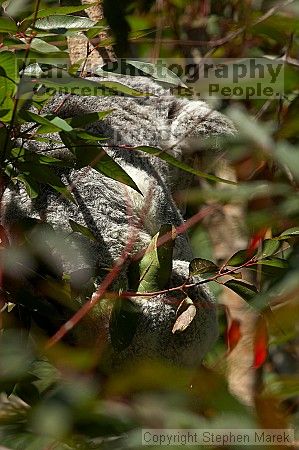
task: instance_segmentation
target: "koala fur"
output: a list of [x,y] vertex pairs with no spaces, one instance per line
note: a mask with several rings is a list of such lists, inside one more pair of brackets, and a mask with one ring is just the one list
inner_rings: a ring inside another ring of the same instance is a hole
[[[108,138],[104,143],[105,150],[134,180],[142,194],[123,184],[107,177],[92,168],[62,170],[61,176],[66,185],[70,185],[77,204],[72,203],[57,194],[48,187],[44,187],[41,195],[35,200],[29,199],[22,185],[11,185],[3,195],[2,222],[7,229],[21,217],[34,217],[50,223],[63,234],[67,246],[75,251],[75,258],[64,258],[64,270],[70,273],[89,267],[112,267],[126,246],[132,230],[136,228],[137,238],[131,251],[131,255],[145,249],[162,224],[169,223],[177,227],[183,223],[183,218],[173,199],[173,193],[187,187],[191,180],[191,175],[171,166],[154,156],[122,147],[144,145],[158,147],[173,154],[176,158],[191,162],[189,139],[207,137],[233,133],[233,127],[223,115],[210,109],[204,102],[173,97],[169,90],[144,77],[111,77],[111,80],[121,82],[134,88],[152,94],[145,97],[56,95],[43,110],[43,115],[58,111],[59,118],[67,118],[112,109],[112,113],[103,120],[87,126],[88,132]],[[137,307],[137,325],[130,344],[124,348],[111,341],[109,329],[111,313],[105,313],[104,308],[95,327],[84,331],[94,345],[101,339],[103,328],[109,343],[109,364],[113,367],[120,367],[123,363],[139,358],[160,358],[180,366],[196,368],[217,338],[217,325],[215,301],[205,286],[196,286],[187,292],[197,308],[196,317],[185,331],[177,334],[172,333],[178,306],[184,295],[181,291],[150,297],[133,297],[129,302]],[[176,237],[171,286],[181,285],[187,278],[189,263],[193,257],[187,235],[182,234]],[[28,140],[24,145],[29,150],[58,157],[62,144],[59,135],[55,133],[50,136],[50,143],[40,143]],[[70,234],[69,218],[88,227],[97,238],[97,242],[93,242],[78,233]],[[128,289],[127,267],[125,263],[121,273],[109,290]],[[75,281],[80,285],[80,277]],[[101,284],[101,277],[96,282]]]

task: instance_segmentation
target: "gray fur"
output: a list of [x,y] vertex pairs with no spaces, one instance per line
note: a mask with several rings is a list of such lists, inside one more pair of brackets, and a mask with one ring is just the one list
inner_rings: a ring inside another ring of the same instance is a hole
[[[111,267],[126,246],[132,227],[139,227],[139,219],[144,221],[132,250],[133,254],[147,246],[153,235],[158,232],[162,224],[169,223],[179,227],[184,221],[172,197],[172,193],[189,185],[191,176],[168,165],[157,158],[136,151],[120,148],[120,144],[157,146],[180,159],[190,160],[189,139],[233,133],[232,125],[219,113],[211,110],[204,102],[175,98],[170,92],[145,77],[118,77],[114,80],[155,95],[138,98],[119,97],[56,96],[42,113],[52,113],[64,102],[58,113],[61,118],[71,117],[94,111],[115,110],[105,119],[89,126],[88,131],[106,136],[110,145],[107,151],[126,171],[135,181],[143,196],[132,189],[103,175],[91,168],[71,169],[62,175],[65,183],[72,185],[77,204],[71,204],[47,188],[36,201],[31,201],[22,187],[18,185],[12,186],[5,192],[2,222],[7,228],[21,216],[41,218],[49,222],[64,233],[66,245],[76,250],[77,257],[65,260],[65,270],[71,272],[86,267],[97,265]],[[206,288],[200,286],[192,290],[192,295],[198,310],[195,319],[187,330],[178,335],[172,335],[171,330],[175,321],[175,315],[181,296],[173,293],[174,302],[169,301],[170,296],[165,294],[149,299],[134,299],[140,311],[136,332],[130,345],[124,351],[111,348],[110,363],[114,366],[120,366],[123,362],[139,357],[162,358],[179,365],[196,367],[215,341],[217,334],[216,310],[214,300]],[[181,284],[188,275],[188,262],[193,258],[187,235],[179,235],[175,244],[172,285]],[[39,144],[29,141],[24,144],[27,149],[57,156],[60,138],[53,133],[50,144]],[[96,235],[98,242],[94,244],[77,233],[70,238],[69,218],[86,226]],[[126,265],[113,288],[127,288]],[[128,218],[128,198],[132,208],[132,216]]]

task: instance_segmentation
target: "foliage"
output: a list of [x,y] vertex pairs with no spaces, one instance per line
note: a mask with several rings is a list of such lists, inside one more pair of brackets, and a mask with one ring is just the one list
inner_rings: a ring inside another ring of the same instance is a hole
[[[224,261],[213,262],[211,244],[202,225],[193,226],[190,234],[197,257],[190,263],[190,276],[201,276],[199,283],[229,288],[249,303],[260,315],[255,328],[253,364],[259,378],[254,394],[255,406],[251,411],[229,393],[226,382],[224,361],[242,338],[238,321],[223,325],[222,338],[201,369],[196,374],[157,363],[143,361],[129,371],[108,376],[101,370],[101,349],[76,349],[63,339],[52,348],[47,340],[91,297],[98,271],[109,273],[112,268],[103,267],[82,273],[65,274],[51,255],[55,245],[67,253],[71,251],[50,226],[31,219],[19,223],[19,245],[11,249],[4,227],[0,227],[1,247],[1,303],[0,389],[4,394],[0,401],[0,445],[14,450],[140,448],[140,428],[246,428],[264,426],[275,428],[278,420],[281,427],[298,424],[299,383],[293,355],[298,354],[299,234],[298,178],[299,174],[298,67],[299,63],[298,6],[295,2],[185,1],[177,0],[123,2],[120,9],[110,0],[105,3],[106,16],[114,35],[99,46],[116,43],[119,54],[170,58],[181,57],[192,58],[198,53],[215,57],[265,57],[284,61],[284,91],[276,100],[246,99],[241,103],[229,98],[218,104],[234,121],[239,131],[237,138],[222,141],[227,157],[237,173],[237,189],[224,182],[218,190],[217,183],[225,181],[215,175],[194,169],[157,148],[139,147],[131,150],[149,153],[204,180],[201,186],[178,194],[188,201],[189,216],[205,203],[213,206],[243,203],[246,209],[246,227],[251,238],[247,246]],[[116,92],[133,96],[142,96],[140,92],[116,82],[95,82],[78,77],[77,66],[69,66],[67,39],[82,33],[91,39],[108,28],[104,20],[95,24],[84,14],[84,7],[75,2],[0,0],[0,129],[1,193],[10,182],[23,184],[32,200],[38,197],[45,184],[68,201],[76,201],[57,173],[57,168],[73,166],[80,168],[90,165],[103,174],[138,190],[133,180],[107,153],[101,136],[94,137],[85,130],[85,126],[97,120],[104,120],[111,110],[74,119],[63,119],[39,113],[56,90],[91,89],[99,95],[112,95]],[[154,291],[166,289],[171,268],[174,231],[165,225],[142,257],[133,263],[138,266],[138,279],[133,278],[127,292],[114,293],[118,300],[137,292],[145,297]],[[58,133],[73,157],[68,161],[32,152],[23,147],[26,141],[47,142],[47,133]],[[179,333],[189,326],[194,316],[193,301],[186,295],[179,308],[173,333]],[[114,319],[122,322],[125,339],[116,345],[126,345],[134,325],[135,311],[120,302]],[[92,240],[97,239],[89,229],[71,220],[72,231]],[[168,74],[174,91],[186,95],[185,81]],[[147,75],[152,72],[149,65],[140,67],[137,61],[126,62]],[[284,364],[275,364],[276,352],[282,352]],[[170,241],[158,246],[165,232],[171,234]],[[51,237],[51,249],[43,240],[44,233]],[[271,418],[271,407],[278,411],[278,419]],[[179,290],[195,283],[190,278]],[[82,326],[88,326],[89,315],[82,319]],[[228,351],[222,346],[225,337],[228,343]],[[226,320],[220,308],[220,322]],[[252,274],[250,282],[246,278],[246,271]],[[154,72],[153,77],[159,82],[159,76]],[[58,70],[60,77],[51,77]]]

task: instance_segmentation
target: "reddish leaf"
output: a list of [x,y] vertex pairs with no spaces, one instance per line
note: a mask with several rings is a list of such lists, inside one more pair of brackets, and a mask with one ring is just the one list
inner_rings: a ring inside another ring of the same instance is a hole
[[240,327],[241,323],[238,319],[233,319],[228,327],[227,332],[227,344],[229,353],[235,348],[239,341],[242,335],[241,334]]
[[247,250],[247,255],[251,257],[254,253],[259,247],[265,236],[267,231],[267,228],[264,227],[259,230],[251,237]]
[[256,326],[254,340],[254,359],[253,368],[257,369],[262,366],[265,362],[267,358],[268,350],[268,334],[267,327],[265,319],[262,316],[258,321]]

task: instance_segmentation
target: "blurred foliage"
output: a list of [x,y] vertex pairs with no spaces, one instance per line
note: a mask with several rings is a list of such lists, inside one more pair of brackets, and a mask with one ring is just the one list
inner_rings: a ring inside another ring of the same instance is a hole
[[[200,225],[193,227],[190,234],[197,259],[192,262],[191,271],[212,279],[218,293],[222,275],[232,275],[225,284],[249,302],[261,315],[256,327],[254,362],[259,382],[255,386],[254,408],[248,409],[228,392],[226,377],[226,356],[240,340],[238,323],[227,325],[225,315],[220,309],[221,337],[214,351],[207,357],[205,366],[194,373],[156,363],[144,361],[126,371],[108,376],[101,370],[99,349],[80,349],[61,341],[53,348],[45,347],[47,340],[81,305],[94,289],[94,274],[80,274],[82,285],[74,283],[79,274],[65,275],[51,256],[49,247],[39,235],[40,225],[31,220],[20,224],[20,239],[17,247],[9,248],[5,230],[1,228],[1,259],[2,263],[0,369],[0,445],[15,450],[141,448],[141,428],[237,428],[298,426],[299,380],[298,376],[299,276],[299,211],[298,190],[299,168],[299,122],[298,118],[299,90],[299,7],[296,1],[277,2],[270,0],[233,1],[159,0],[104,1],[106,19],[94,24],[85,14],[79,1],[56,1],[0,0],[0,128],[1,192],[11,181],[23,184],[32,199],[38,197],[42,183],[46,184],[70,201],[72,196],[56,173],[55,168],[67,166],[65,161],[27,152],[19,143],[21,128],[31,127],[34,133],[26,138],[43,141],[49,132],[59,132],[64,143],[72,152],[78,168],[86,166],[102,151],[103,155],[95,169],[136,189],[133,181],[84,129],[84,125],[103,118],[109,113],[81,118],[79,122],[43,116],[28,111],[30,104],[40,110],[53,94],[53,88],[77,86],[76,67],[68,65],[67,37],[83,33],[91,39],[110,25],[112,32],[109,42],[114,44],[118,55],[133,58],[182,58],[196,62],[202,57],[242,58],[263,56],[284,62],[284,90],[278,99],[227,99],[219,102],[219,107],[231,117],[239,131],[237,138],[223,141],[228,159],[236,171],[239,186],[235,190],[224,184],[215,189],[215,175],[192,171],[206,180],[200,186],[177,195],[187,199],[190,217],[204,204],[221,205],[242,202],[246,209],[246,227],[251,240],[247,247],[235,254],[221,267],[211,261],[213,254],[207,231]],[[109,95],[116,91],[129,95],[141,94],[119,83],[102,83],[99,95]],[[59,61],[62,66],[62,77],[55,82],[46,75],[54,70]],[[79,155],[73,143],[91,143],[91,152]],[[254,281],[252,285],[240,278],[243,268],[251,269]],[[89,230],[73,222],[72,231],[94,238]],[[81,79],[81,87],[95,88],[96,83]],[[63,239],[55,237],[51,244],[63,245]],[[153,154],[153,148],[139,148]]]

